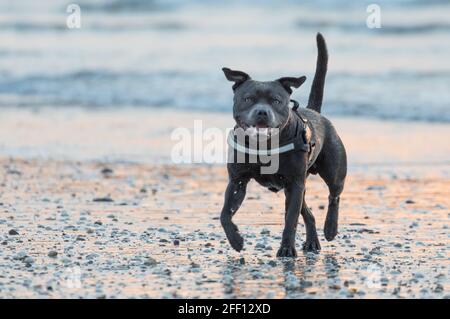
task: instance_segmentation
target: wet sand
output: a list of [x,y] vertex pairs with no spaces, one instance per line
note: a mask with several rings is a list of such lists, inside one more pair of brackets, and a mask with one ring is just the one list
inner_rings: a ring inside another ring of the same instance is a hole
[[449,252],[450,179],[437,177],[405,178],[383,174],[371,177],[364,173],[350,172],[341,202],[339,235],[333,242],[326,242],[322,234],[327,194],[323,182],[313,176],[308,182],[307,197],[317,221],[322,250],[320,254],[302,253],[301,247],[305,234],[303,223],[299,227],[297,245],[299,257],[295,259],[277,259],[275,255],[280,243],[283,215],[283,195],[267,192],[252,181],[247,198],[235,218],[245,239],[245,249],[241,254],[232,250],[226,240],[218,219],[227,178],[223,166],[190,165],[186,166],[15,159],[1,158],[0,163],[0,287],[0,297],[41,298],[213,298],[327,298],[449,298]]
[[190,164],[182,165],[170,164],[170,151],[175,143],[169,138],[173,129],[179,127],[192,128],[194,120],[201,119],[204,127],[231,128],[232,122],[228,114],[163,111],[148,109],[86,111],[73,109],[2,110],[0,118],[0,298],[3,298],[239,298],[450,298],[449,235],[450,197],[449,126],[444,124],[410,123],[344,118],[332,119],[346,145],[349,161],[349,172],[341,202],[339,234],[333,242],[326,242],[322,233],[328,192],[320,178],[311,175],[307,184],[307,201],[315,215],[322,248],[320,254],[304,254],[301,249],[305,234],[303,222],[299,225],[297,243],[298,259],[275,258],[283,226],[283,195],[272,193],[251,182],[247,198],[234,219],[245,238],[245,250],[239,254],[230,248],[218,220],[227,181],[225,165]]

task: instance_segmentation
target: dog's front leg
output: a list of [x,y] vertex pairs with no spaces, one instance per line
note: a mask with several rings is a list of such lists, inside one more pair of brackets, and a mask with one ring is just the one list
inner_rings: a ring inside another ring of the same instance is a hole
[[293,257],[297,256],[295,248],[295,238],[299,215],[303,200],[304,194],[304,183],[299,183],[298,181],[294,181],[292,184],[288,185],[285,190],[286,198],[286,204],[285,227],[283,232],[281,246],[277,253],[277,257]]
[[232,222],[232,218],[239,208],[243,201],[245,197],[248,180],[230,180],[225,193],[225,200],[220,219],[226,235],[231,245],[235,250],[239,252],[243,249],[243,239],[239,232],[237,226]]

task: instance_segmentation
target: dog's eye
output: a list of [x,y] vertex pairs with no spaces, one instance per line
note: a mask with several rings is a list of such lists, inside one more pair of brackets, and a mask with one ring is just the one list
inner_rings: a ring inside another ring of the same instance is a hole
[[250,97],[246,97],[245,99],[244,97],[244,101],[247,103],[249,103],[253,101],[254,100]]
[[273,99],[272,102],[273,104],[278,105],[282,102],[277,99]]

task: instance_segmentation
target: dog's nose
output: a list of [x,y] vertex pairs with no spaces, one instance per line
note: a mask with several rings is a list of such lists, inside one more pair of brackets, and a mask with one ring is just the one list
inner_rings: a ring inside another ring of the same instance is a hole
[[262,109],[261,109],[257,111],[257,116],[260,117],[267,118],[268,116],[268,112],[266,110]]

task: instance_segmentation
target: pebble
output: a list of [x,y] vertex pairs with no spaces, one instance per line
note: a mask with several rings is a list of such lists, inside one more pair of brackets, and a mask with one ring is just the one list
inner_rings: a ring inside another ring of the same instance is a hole
[[110,168],[106,167],[102,169],[101,172],[103,175],[108,175],[113,174],[113,170]]
[[51,251],[48,253],[48,257],[54,258],[57,257],[58,253],[55,251]]
[[436,293],[441,293],[445,290],[444,289],[443,285],[439,284],[437,284],[433,291]]
[[114,200],[110,197],[97,197],[99,198],[95,198],[94,197],[93,202],[114,202]]
[[15,260],[22,260],[26,258],[27,257],[27,253],[25,251],[21,251],[17,253],[13,256],[14,261]]
[[19,235],[19,234],[16,230],[12,229],[10,230],[9,230],[8,234],[11,235]]
[[151,257],[147,257],[144,263],[145,266],[154,266],[158,264],[158,263],[155,259]]
[[369,186],[365,189],[369,191],[372,190],[376,190],[380,191],[381,190],[385,190],[386,188],[385,186],[381,185],[373,185]]

